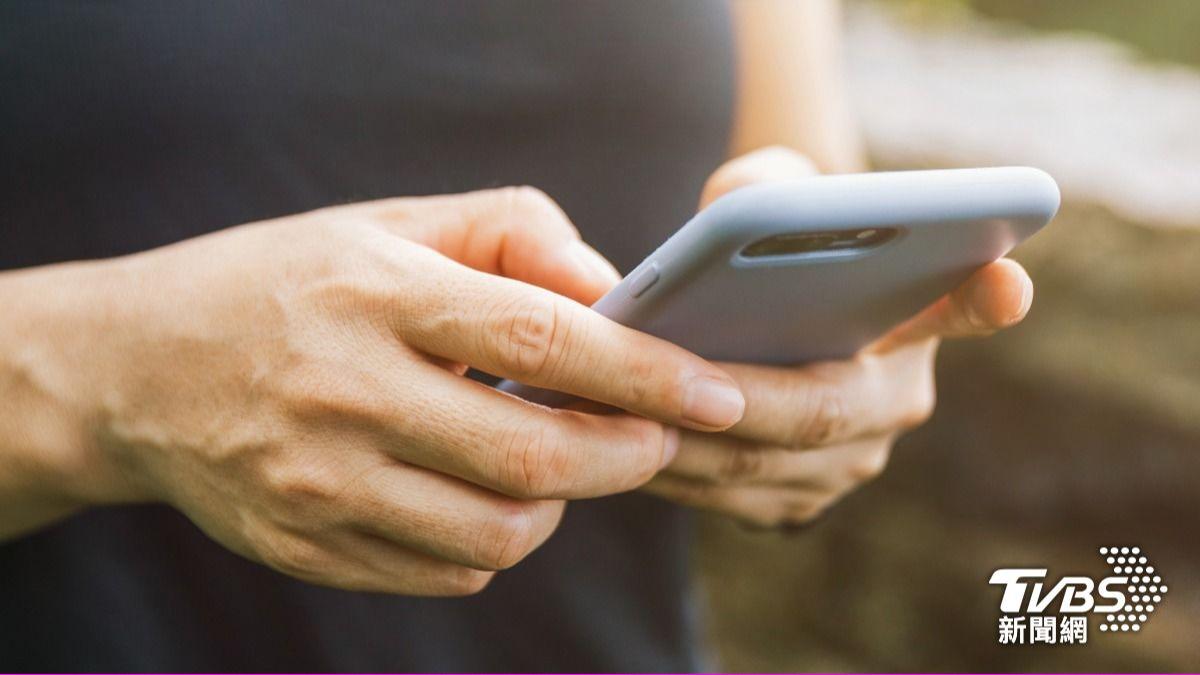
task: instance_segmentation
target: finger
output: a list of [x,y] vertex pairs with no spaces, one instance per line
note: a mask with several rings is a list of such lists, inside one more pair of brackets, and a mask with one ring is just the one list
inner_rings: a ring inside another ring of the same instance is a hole
[[816,517],[838,497],[823,490],[754,485],[742,486],[717,485],[664,474],[655,477],[643,490],[686,506],[731,516],[760,527],[775,527],[806,522]]
[[580,239],[579,232],[553,200],[535,187],[520,186],[478,191],[465,194],[383,200],[341,207],[357,218],[368,218],[409,239],[422,243],[463,264],[481,271],[523,281],[566,296],[586,305],[591,304],[620,281],[620,275],[606,259]]
[[663,422],[703,430],[727,429],[741,417],[745,403],[733,380],[718,367],[670,343],[620,325],[575,302],[540,289],[472,271],[442,259],[441,269],[428,271],[429,276],[446,280],[440,284],[424,284],[403,297],[412,304],[397,309],[395,330],[408,344],[426,353],[467,364],[492,375],[601,402]]
[[352,590],[435,597],[455,597],[471,595],[481,592],[494,579],[495,571],[482,570],[438,559],[404,547],[384,538],[368,533],[350,533],[341,550],[348,551],[356,561],[360,579],[350,586]]
[[884,353],[903,345],[932,338],[952,338],[984,336],[1019,323],[1030,309],[1033,297],[1033,282],[1020,264],[1010,259],[1001,259],[982,268],[951,293],[943,297],[911,319],[897,327],[868,349],[876,353]]
[[783,146],[771,146],[751,152],[728,161],[720,167],[710,176],[703,189],[699,208],[704,208],[714,200],[738,188],[757,183],[808,177],[818,174],[816,167],[807,157]]
[[299,534],[279,532],[270,537],[267,543],[260,544],[256,557],[266,565],[280,572],[307,582],[349,590],[427,596],[458,596],[472,594],[484,589],[494,573],[465,567],[410,550],[375,536],[351,531],[344,531],[329,542],[317,543]]
[[518,500],[478,487],[453,477],[416,467],[388,463],[363,476],[347,496],[348,508],[357,526],[398,544],[441,559],[481,570],[497,570],[510,568],[543,543],[558,526],[565,504],[555,500]]
[[400,409],[421,412],[395,419],[395,433],[382,437],[383,448],[403,461],[457,477],[486,488],[520,499],[570,499],[600,496],[630,490],[644,483],[673,458],[678,446],[678,432],[653,421],[629,414],[591,415],[569,410],[553,410],[523,401],[475,381],[438,372],[424,376],[420,400],[400,402]]
[[720,434],[685,432],[682,437],[679,452],[675,459],[660,475],[673,475],[707,483],[730,485],[781,485],[831,491],[840,491],[875,478],[883,471],[889,458],[892,439],[888,436],[863,439],[835,446],[810,450],[768,447]]
[[919,343],[887,356],[864,354],[850,360],[817,363],[795,368],[768,367],[744,364],[721,364],[744,392],[747,404],[742,420],[725,433],[736,437],[765,444],[792,448],[829,446],[864,437],[881,435],[922,424],[932,412],[936,398],[931,363],[935,344]]

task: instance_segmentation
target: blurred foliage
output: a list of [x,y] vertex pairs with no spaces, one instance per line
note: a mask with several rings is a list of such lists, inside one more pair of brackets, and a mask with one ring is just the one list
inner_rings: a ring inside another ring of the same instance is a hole
[[959,16],[973,11],[988,17],[1015,21],[1037,29],[1061,31],[1084,31],[1102,34],[1133,46],[1142,54],[1150,58],[1200,64],[1200,2],[1191,0],[892,0],[892,4],[904,5],[905,14],[913,18],[933,20]]

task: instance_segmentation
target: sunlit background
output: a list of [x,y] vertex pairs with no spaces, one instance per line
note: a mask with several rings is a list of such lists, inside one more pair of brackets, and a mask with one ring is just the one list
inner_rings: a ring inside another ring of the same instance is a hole
[[[1065,202],[1057,221],[1018,252],[1038,286],[1033,311],[1021,327],[988,341],[945,344],[938,366],[939,409],[929,425],[899,442],[888,472],[800,534],[752,534],[718,517],[703,520],[698,551],[701,586],[718,664],[734,670],[1197,670],[1200,664],[1200,241],[1200,3],[1187,0],[969,0],[857,1],[846,6],[846,64],[858,115],[877,169],[1029,164],[1048,169],[1061,184]],[[1141,633],[1105,634],[1090,620],[1088,645],[998,645],[999,589],[986,583],[996,567],[1049,567],[1051,575],[1105,576],[1100,545],[1140,545],[1171,588]]]

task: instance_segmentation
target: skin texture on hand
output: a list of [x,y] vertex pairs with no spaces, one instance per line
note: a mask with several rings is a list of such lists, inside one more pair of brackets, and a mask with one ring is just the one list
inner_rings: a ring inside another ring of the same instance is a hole
[[[933,369],[938,343],[943,338],[983,336],[1020,322],[1032,303],[1033,284],[1018,263],[1004,259],[984,267],[956,289],[849,360],[786,368],[720,364],[739,384],[747,403],[742,421],[723,433],[683,432],[678,456],[643,489],[686,505],[722,513],[759,527],[803,524],[885,469],[895,438],[929,418],[936,400]],[[770,147],[730,161],[713,174],[703,192],[702,206],[731,190],[757,182],[798,178],[816,173],[811,161],[785,148]]]
[[[707,432],[725,429],[740,420],[745,401],[725,371],[671,344],[615,324],[585,307],[618,280],[611,266],[585,244],[556,204],[530,187],[355,204],[240,227],[126,258],[0,274],[4,311],[22,319],[10,338],[0,339],[0,373],[0,396],[31,410],[58,411],[23,421],[0,414],[0,425],[22,441],[0,447],[5,458],[38,457],[38,471],[19,472],[15,458],[0,471],[3,531],[11,535],[72,509],[103,502],[161,501],[177,507],[218,542],[241,554],[304,580],[345,588],[431,596],[478,592],[498,570],[515,564],[552,534],[568,500],[636,489],[675,457],[681,428]],[[532,405],[462,376],[468,367],[599,401],[628,412],[604,416]]]

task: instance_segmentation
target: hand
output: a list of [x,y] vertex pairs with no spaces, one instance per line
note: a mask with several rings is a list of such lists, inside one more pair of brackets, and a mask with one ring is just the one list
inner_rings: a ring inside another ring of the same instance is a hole
[[[28,271],[5,279],[6,298],[25,290],[39,299],[18,311],[24,332],[52,323],[40,338],[50,343],[31,378],[47,392],[69,392],[60,408],[78,410],[80,454],[62,453],[55,483],[79,503],[158,500],[174,505],[212,537],[234,551],[304,580],[353,589],[432,595],[474,593],[498,570],[515,564],[549,537],[561,518],[564,500],[610,494],[638,487],[674,457],[680,427],[710,431],[727,428],[740,418],[745,402],[728,374],[680,348],[613,323],[584,307],[618,280],[611,266],[582,242],[565,216],[548,197],[527,187],[449,196],[389,200],[322,210],[237,228],[123,259]],[[633,413],[602,416],[535,406],[461,376],[469,367],[610,404]]]
[[[684,432],[677,458],[643,489],[683,504],[728,514],[754,525],[766,527],[804,523],[884,469],[896,436],[928,419],[935,405],[934,360],[940,339],[986,335],[1019,322],[1029,309],[1034,287],[1018,263],[1005,259],[984,267],[959,287],[849,360],[786,369],[722,363],[739,384],[748,402],[743,419],[726,433]],[[789,150],[771,147],[733,160],[714,173],[702,194],[704,204],[737,187],[756,182],[801,177],[815,172],[810,162]]]

